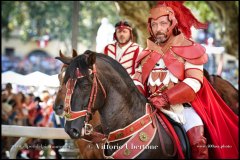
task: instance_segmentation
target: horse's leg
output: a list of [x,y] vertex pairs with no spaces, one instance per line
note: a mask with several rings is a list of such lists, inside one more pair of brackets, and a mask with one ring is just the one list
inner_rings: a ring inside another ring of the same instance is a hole
[[78,143],[79,150],[83,159],[101,159],[105,158],[103,156],[102,146],[102,143],[100,143],[97,145],[90,142],[88,142],[80,139],[78,140],[77,141],[77,145]]
[[[80,152],[83,158],[86,159],[101,159],[105,158],[103,156],[102,146],[103,144],[101,143],[97,144],[97,145],[90,142],[88,142],[80,139],[77,141],[79,148]],[[91,125],[95,128],[95,127],[99,127],[100,123],[100,116],[98,112],[97,112],[91,117],[93,118],[90,122]]]

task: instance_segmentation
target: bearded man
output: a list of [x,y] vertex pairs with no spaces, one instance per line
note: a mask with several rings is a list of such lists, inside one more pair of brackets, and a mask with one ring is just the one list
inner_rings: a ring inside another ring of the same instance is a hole
[[[239,154],[238,143],[238,118],[224,102],[212,87],[203,75],[203,64],[207,62],[207,55],[204,47],[190,39],[191,35],[191,27],[193,26],[198,29],[207,27],[207,25],[201,23],[192,15],[191,11],[184,6],[183,2],[171,1],[159,2],[159,4],[150,10],[150,15],[148,19],[148,30],[151,36],[147,40],[147,48],[141,52],[137,60],[137,68],[133,79],[140,92],[146,96],[151,104],[156,108],[159,115],[164,113],[177,122],[183,125],[188,137],[191,148],[191,158],[196,159],[221,158],[238,158]],[[225,145],[229,147],[221,148]]]
[[105,48],[103,53],[111,57],[120,63],[126,70],[131,77],[132,78],[135,72],[135,68],[136,60],[139,54],[142,50],[142,47],[138,44],[133,42],[133,39],[132,28],[128,22],[126,21],[121,21],[115,24],[115,31],[113,37],[116,42],[112,44],[108,44]]

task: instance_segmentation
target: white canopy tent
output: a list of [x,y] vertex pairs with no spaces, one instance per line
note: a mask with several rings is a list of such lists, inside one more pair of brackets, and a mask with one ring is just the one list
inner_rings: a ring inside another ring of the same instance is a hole
[[5,71],[7,72],[3,72],[2,75],[2,84],[12,83],[13,84],[20,84],[24,83],[25,79],[25,76],[20,74],[13,71]]
[[55,83],[51,77],[51,76],[48,75],[38,71],[35,71],[35,72],[25,75],[25,82],[24,82],[25,84],[23,85],[30,86],[37,86],[35,87],[42,86],[50,86],[50,85]]
[[25,76],[25,84],[23,85],[30,86],[37,86],[35,87],[40,86],[44,86],[45,80],[46,82],[49,77],[49,75],[47,75],[41,72],[37,71],[34,72],[26,75]]
[[2,73],[2,84],[10,83],[22,86],[28,86],[41,87],[45,86],[46,87],[52,87],[54,88],[59,87],[59,82],[57,73],[56,75],[54,75],[50,76],[41,72],[37,71],[26,75],[22,75],[12,71],[9,71]]
[[60,84],[58,78],[58,74],[54,75],[49,76],[46,80],[45,78],[45,82],[42,82],[46,85],[44,86],[51,87],[55,87],[55,88],[59,87]]

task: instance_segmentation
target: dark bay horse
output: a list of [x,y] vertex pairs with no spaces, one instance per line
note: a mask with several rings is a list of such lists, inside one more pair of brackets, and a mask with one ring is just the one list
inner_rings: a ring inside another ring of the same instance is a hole
[[[133,112],[129,112],[134,108],[128,109],[120,109],[115,109],[111,110],[111,113],[106,113],[105,102],[106,100],[111,99],[116,100],[112,96],[106,97],[106,99],[100,97],[102,96],[99,92],[103,92],[103,90],[110,93],[116,88],[119,92],[114,94],[116,95],[115,96],[119,95],[119,93],[123,93],[120,88],[121,85],[117,87],[118,83],[124,81],[122,80],[129,76],[124,75],[120,75],[125,78],[121,79],[117,79],[116,76],[114,76],[109,73],[107,74],[111,77],[108,82],[110,82],[117,85],[113,87],[114,89],[108,87],[107,86],[105,90],[105,85],[108,86],[108,83],[107,84],[103,82],[102,84],[103,88],[99,87],[100,86],[96,87],[98,92],[95,96],[100,98],[95,101],[97,102],[102,100],[102,105],[96,105],[95,104],[93,108],[91,108],[91,112],[97,110],[101,111],[102,115],[105,116],[102,120],[104,131],[106,135],[111,132],[114,127],[114,125],[118,126],[120,126],[115,128],[120,128],[125,125],[123,124],[128,124],[130,119],[130,121],[135,118],[126,118],[122,115],[122,121],[125,121],[120,123],[115,120],[121,119],[121,116],[117,116],[113,114],[115,110],[116,111],[120,113],[124,112],[124,115],[127,114],[134,115]],[[95,70],[92,68],[92,64],[94,64],[95,60],[90,55],[93,53],[90,51],[88,51],[84,54],[88,56],[77,59],[81,61],[74,60],[75,62],[76,63],[72,62],[73,58],[69,59],[65,58],[57,58],[59,59],[64,63],[69,65],[71,63],[70,68],[76,68],[78,67],[80,71],[79,73],[83,73],[77,81],[81,81],[76,83],[76,85],[81,91],[79,92],[74,88],[74,92],[75,90],[79,93],[73,94],[72,97],[78,97],[78,94],[81,95],[82,91],[84,91],[83,97],[85,97],[82,102],[76,102],[77,100],[76,99],[73,103],[73,107],[71,108],[72,112],[82,110],[83,108],[81,107],[86,106],[86,105],[88,101],[87,97],[91,97],[90,92],[91,85],[92,79],[92,75],[89,75],[87,69],[91,69],[90,71]],[[82,131],[83,121],[82,117],[78,119],[80,120],[68,121],[67,122],[65,128],[66,132],[73,138],[78,138],[82,137],[80,135]],[[104,65],[99,67],[97,64],[100,64],[100,61],[105,61],[105,63],[108,63],[114,66],[113,62],[107,58],[106,59],[101,55],[97,55],[96,67],[101,69],[97,69],[99,79],[102,78],[106,80],[105,78],[108,77],[104,75],[106,71],[107,72],[111,72],[111,69],[105,66]],[[139,100],[137,101],[136,102],[130,98],[126,98],[128,97],[127,91],[126,93],[120,101],[111,102],[111,103],[107,102],[109,109],[112,103],[115,107],[119,102],[120,106],[124,106],[126,102],[130,102],[129,101],[133,104],[137,102],[140,104],[145,103],[144,98],[140,96]],[[69,72],[72,70],[68,69],[67,74],[68,79],[65,76],[65,83],[67,82],[70,77],[72,79],[77,78],[78,74],[75,73],[77,72]],[[133,94],[139,96],[132,87],[132,85],[129,80],[123,84],[130,84],[131,87],[129,87],[131,96]],[[124,140],[124,141],[116,143],[117,142],[112,142],[107,145],[111,146],[120,146],[127,140]],[[107,155],[111,155],[116,149],[113,147],[113,150],[110,146],[106,153]],[[57,110],[62,111],[63,109],[63,105],[62,107],[54,108]],[[213,85],[218,92],[217,88],[221,85]],[[144,155],[143,153],[136,158],[142,158],[140,157]],[[206,76],[206,73],[203,74],[209,79],[210,78]],[[122,67],[120,66],[116,67],[115,65],[115,68]],[[61,94],[63,95],[63,100],[65,94]],[[139,117],[139,113],[138,116],[132,116],[135,117]],[[229,83],[228,81],[228,85],[225,87],[228,87]],[[85,85],[81,85],[82,82]],[[224,99],[226,103],[226,101],[228,99]],[[141,107],[137,109],[142,109],[142,107]],[[221,98],[223,95],[220,94]],[[156,135],[154,139],[155,141],[156,137]],[[106,118],[106,117],[110,117],[111,118]],[[148,152],[144,152],[145,154]],[[69,106],[72,106],[72,102],[71,105]],[[113,122],[113,125],[109,125],[112,124]],[[224,93],[227,94],[227,92]],[[101,70],[103,71],[102,73]],[[64,85],[66,84],[61,84]],[[232,107],[231,108],[233,111]],[[111,123],[106,123],[109,122]],[[170,157],[171,158],[174,156]]]
[[[81,132],[79,128],[75,127],[76,128],[71,128],[69,133],[71,137],[71,133],[72,134],[72,138],[76,138],[79,137],[80,132]],[[64,102],[61,102],[61,105],[57,105],[60,103],[55,103],[57,104],[54,110],[58,112],[58,114],[61,114],[63,110]],[[63,62],[67,64],[69,64],[72,62],[73,58],[66,58],[59,56],[62,57],[57,59],[59,59]],[[57,96],[61,97],[60,100],[60,101],[64,99],[65,99],[66,88],[65,87],[65,92],[60,92],[59,96],[58,94]],[[92,68],[90,67],[92,66],[87,64],[92,61],[90,60],[92,59],[85,58],[85,62],[84,60],[83,62],[88,65],[88,68]],[[117,149],[111,149],[111,146],[109,151],[108,149],[108,153],[107,151],[106,154],[110,154],[109,155]],[[72,77],[76,77],[76,74],[74,73],[70,73],[68,70],[69,75],[67,76]],[[227,81],[225,82],[226,86],[223,88],[229,88],[229,84],[232,85],[228,82],[227,84],[226,82],[228,81],[222,79],[223,81]],[[222,85],[213,85],[213,82],[212,84],[217,91],[218,91],[218,88]],[[71,126],[73,122],[74,121],[69,121],[65,124]],[[204,72],[204,77],[205,75],[210,82],[211,82],[207,74],[207,73]],[[227,100],[232,97],[228,97],[224,99],[225,101],[226,102],[227,102],[226,99]],[[95,107],[91,110],[95,110],[100,109],[97,107],[95,109]],[[116,144],[119,145],[125,142],[124,140],[122,143],[120,142]],[[88,76],[92,76],[90,75],[88,75],[86,71],[86,79]],[[61,83],[61,86],[65,86],[66,87],[64,83]],[[223,99],[224,94],[220,94],[220,95]],[[226,96],[228,92],[223,92],[221,93],[225,93]],[[65,66],[64,68],[64,72],[65,70],[67,66]],[[85,83],[90,86],[92,84]],[[106,129],[109,129],[106,124]],[[117,143],[113,143],[112,146],[113,146]],[[105,61],[110,63],[112,61]],[[100,86],[98,89],[101,91],[101,90]],[[91,53],[85,53],[88,55]],[[62,72],[59,74],[62,75]],[[76,110],[79,110],[77,107]],[[65,78],[65,82],[66,84],[66,80]],[[97,148],[99,149],[99,145]],[[231,109],[233,110],[232,106]],[[94,114],[93,119],[95,116]],[[75,66],[77,66],[76,63]],[[107,69],[104,67],[103,67],[103,68]],[[62,76],[61,76],[62,78],[64,77]],[[218,77],[219,78],[221,79],[222,78]],[[62,81],[63,80],[59,81],[62,82]],[[116,79],[115,82],[117,82]],[[91,51],[86,51],[89,52]],[[74,57],[77,55],[73,56]],[[83,78],[85,77],[80,77]],[[91,77],[90,80],[91,82]],[[217,81],[220,82],[222,81]],[[97,93],[96,96],[97,98]],[[72,110],[74,111],[73,108]],[[79,68],[81,68],[80,66]],[[222,84],[221,82],[220,84]],[[108,115],[107,113],[106,115]],[[101,75],[101,72],[100,73]],[[216,80],[215,81],[216,83]],[[66,127],[65,128],[66,130]],[[100,148],[101,150],[101,147]],[[85,154],[85,151],[84,152]]]
[[[78,145],[80,153],[83,159],[103,159],[103,157],[102,150],[96,147],[96,145],[90,142],[80,139],[76,140],[76,141]],[[61,71],[58,75],[58,77],[60,84],[53,107],[54,110],[56,114],[61,115],[63,114],[64,108],[64,101],[66,93],[66,87],[63,82],[67,66],[67,65],[64,64],[61,69]],[[96,114],[91,121],[92,126],[95,127],[99,126],[100,124],[99,114],[97,112]],[[62,54],[60,50],[59,55],[62,59],[69,61],[70,61],[77,56],[77,52],[74,50],[73,49],[72,56],[73,57],[67,57]],[[97,144],[100,146],[103,144]]]
[[204,68],[204,76],[206,77],[213,87],[225,102],[235,114],[239,115],[239,104],[238,91],[231,83],[217,75],[209,75],[209,74]]
[[[231,83],[217,75],[209,75],[208,71],[204,69],[204,75],[210,83],[220,96],[235,114],[239,115],[239,104],[238,91]],[[64,91],[65,87],[63,83],[63,74],[65,74],[66,69],[67,65],[64,65],[62,68],[60,75],[59,73],[60,87],[57,94],[55,103],[54,108],[54,112],[55,110],[56,114],[60,115],[63,113],[64,107],[65,92]],[[60,56],[64,62],[70,62],[73,58],[77,56],[77,52],[74,50],[73,49],[72,56],[73,57],[68,57],[64,56],[60,51]]]
[[[96,53],[91,51],[86,51],[84,54],[80,55],[73,59],[66,59],[59,57],[57,58],[67,65],[67,68],[64,79],[64,83],[67,88],[67,93],[64,104],[67,109],[67,120],[65,126],[65,131],[69,134],[71,138],[76,139],[80,138],[90,131],[88,122],[95,111],[99,111],[101,120],[102,129],[106,144],[103,149],[104,149],[105,158],[159,158],[176,158],[176,153],[174,147],[174,143],[171,138],[162,125],[158,125],[159,129],[157,130],[155,125],[158,123],[154,117],[151,106],[147,105],[147,100],[138,90],[130,77],[126,71],[121,65],[111,58],[105,55]],[[160,143],[160,134],[162,136],[162,140]]]

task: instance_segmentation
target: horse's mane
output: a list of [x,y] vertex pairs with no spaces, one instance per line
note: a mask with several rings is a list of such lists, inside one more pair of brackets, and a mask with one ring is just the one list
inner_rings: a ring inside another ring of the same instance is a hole
[[66,71],[66,73],[64,79],[64,83],[66,83],[69,78],[75,79],[76,77],[75,71],[77,67],[78,68],[82,74],[87,76],[88,74],[88,68],[90,68],[90,67],[87,62],[88,54],[93,53],[97,54],[96,55],[96,59],[104,61],[106,63],[102,63],[105,65],[109,64],[119,75],[119,77],[121,77],[126,84],[132,91],[137,91],[135,92],[140,93],[137,88],[133,82],[133,81],[129,75],[126,70],[122,65],[112,58],[104,54],[98,53],[91,51],[87,50],[89,51],[85,51],[84,54],[82,54],[73,59]]
[[114,69],[114,70],[118,71],[119,74],[125,79],[132,81],[131,78],[124,67],[122,65],[112,58],[106,55],[98,53],[96,53],[96,57],[97,57],[102,60],[110,64]]

